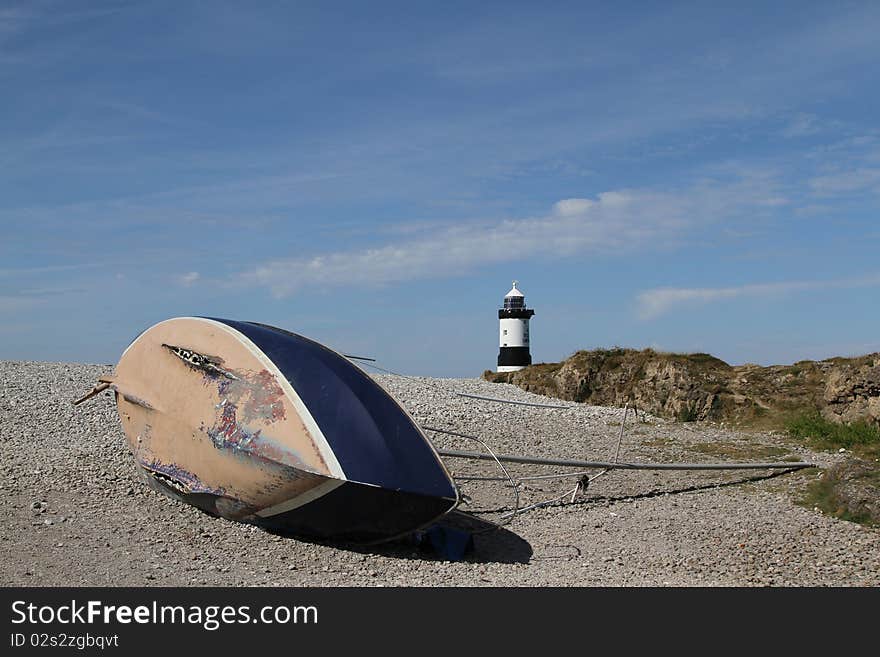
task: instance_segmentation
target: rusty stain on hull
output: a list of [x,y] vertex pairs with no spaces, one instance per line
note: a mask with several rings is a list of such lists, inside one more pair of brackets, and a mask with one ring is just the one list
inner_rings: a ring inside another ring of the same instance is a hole
[[156,410],[154,406],[145,400],[140,398],[135,395],[121,391],[119,391],[127,402],[140,406],[148,410]]
[[[216,366],[222,359],[184,350],[185,355],[197,355],[200,363],[211,363],[210,367],[197,367],[203,370],[203,382],[207,385],[215,385],[219,396],[223,400],[214,406],[220,411],[213,425],[209,427],[202,423],[200,427],[211,439],[215,448],[239,450],[270,460],[275,460],[297,467],[305,466],[304,460],[294,451],[263,433],[265,428],[286,419],[284,392],[270,372],[264,369],[256,372],[248,371],[229,371]],[[189,365],[193,365],[192,357],[182,358],[177,348],[162,344]],[[261,428],[254,430],[250,428],[256,424],[263,424]],[[302,431],[307,433],[304,425],[300,424]]]
[[146,463],[139,463],[147,472],[161,482],[174,488],[182,493],[206,493],[225,497],[226,491],[222,488],[212,488],[204,485],[202,481],[193,473],[175,464],[164,464],[157,461],[153,461]]
[[258,430],[254,433],[250,433],[238,423],[236,415],[236,404],[225,400],[218,405],[223,410],[218,424],[206,431],[211,438],[214,445],[219,448],[229,448],[246,450],[251,446],[255,439],[258,439],[262,430]]

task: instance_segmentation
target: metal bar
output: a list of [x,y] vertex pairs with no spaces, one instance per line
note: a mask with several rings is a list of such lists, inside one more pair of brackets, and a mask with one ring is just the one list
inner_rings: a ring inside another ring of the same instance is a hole
[[[581,477],[590,473],[587,471],[575,471],[577,472],[559,473],[544,475],[539,475],[520,477],[516,477],[516,480],[520,482],[538,480],[544,480],[575,477]],[[474,476],[466,475],[454,475],[453,478],[457,481],[508,481],[507,477]]]
[[629,402],[627,401],[624,408],[624,413],[620,429],[614,460],[616,464],[619,460],[619,455],[625,428],[628,412]]
[[597,462],[568,459],[555,459],[502,454],[490,455],[479,452],[438,449],[437,453],[442,456],[453,458],[461,458],[481,460],[495,460],[512,463],[569,467],[644,470],[710,470],[771,469],[800,469],[816,466],[812,463],[804,462],[734,463],[655,463]]
[[481,396],[463,393],[455,393],[457,396],[480,400],[489,401],[507,404],[556,409],[563,409],[576,408],[571,406],[535,403],[507,400],[498,398]]
[[111,382],[107,381],[99,381],[89,392],[72,402],[74,406],[78,405],[88,400],[102,392],[111,386]]
[[[553,503],[561,500],[569,495],[569,492],[567,492],[562,495],[551,499],[538,502],[522,508],[518,511],[522,513],[532,509],[538,508],[549,505]],[[500,518],[505,518],[509,516],[513,515],[513,512],[508,512],[501,514]],[[574,492],[576,492],[578,488],[574,488]]]
[[376,362],[376,358],[365,357],[347,354],[343,354],[344,357],[355,360],[367,361]]

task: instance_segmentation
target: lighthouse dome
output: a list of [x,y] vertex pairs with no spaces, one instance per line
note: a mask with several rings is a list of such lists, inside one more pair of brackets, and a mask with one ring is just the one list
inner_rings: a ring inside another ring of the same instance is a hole
[[517,289],[517,281],[513,281],[513,287],[507,294],[504,299],[504,309],[523,309],[525,306],[523,293]]
[[517,288],[518,281],[513,281],[513,285],[511,290],[506,294],[505,298],[518,297],[524,297],[523,293]]

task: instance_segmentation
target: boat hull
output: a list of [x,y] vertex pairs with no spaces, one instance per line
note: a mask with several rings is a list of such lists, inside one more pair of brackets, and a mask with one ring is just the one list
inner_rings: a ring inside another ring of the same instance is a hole
[[372,379],[339,354],[309,339],[274,327],[231,320],[192,317],[166,320],[138,335],[119,360],[113,382],[120,418],[134,456],[152,486],[165,494],[222,517],[305,537],[375,543],[402,535],[431,523],[458,505],[458,491],[433,447],[405,410]]

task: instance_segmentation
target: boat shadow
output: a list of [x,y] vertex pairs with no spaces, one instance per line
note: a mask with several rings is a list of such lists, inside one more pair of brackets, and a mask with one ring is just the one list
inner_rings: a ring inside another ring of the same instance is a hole
[[762,482],[785,476],[797,472],[807,473],[817,468],[795,468],[793,469],[781,469],[759,474],[742,476],[723,481],[714,480],[703,483],[676,486],[671,488],[656,488],[638,493],[624,493],[601,495],[587,495],[573,502],[561,500],[545,505],[545,508],[587,506],[599,504],[612,504],[618,502],[632,501],[677,495],[682,494],[740,486],[744,484]]
[[264,529],[277,536],[358,553],[377,555],[398,559],[440,562],[459,561],[467,563],[529,564],[533,554],[532,546],[523,538],[506,528],[460,511],[453,511],[429,528],[394,540],[378,544],[368,545],[313,539],[291,534],[280,530]]

